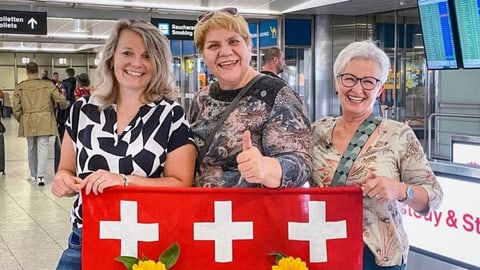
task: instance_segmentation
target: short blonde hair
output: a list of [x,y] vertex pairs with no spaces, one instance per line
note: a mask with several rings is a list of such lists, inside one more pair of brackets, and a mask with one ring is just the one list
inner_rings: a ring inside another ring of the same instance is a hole
[[205,42],[206,36],[209,31],[213,29],[224,29],[231,30],[240,34],[243,38],[247,44],[247,45],[251,47],[251,37],[249,31],[248,24],[242,16],[238,15],[232,15],[226,12],[220,10],[214,13],[211,18],[208,19],[201,23],[197,23],[195,27],[194,36],[194,42],[196,46],[200,53],[203,53]]

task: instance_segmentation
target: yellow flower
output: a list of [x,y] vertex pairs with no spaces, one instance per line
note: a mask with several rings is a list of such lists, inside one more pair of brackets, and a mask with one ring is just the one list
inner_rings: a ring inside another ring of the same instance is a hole
[[143,261],[139,261],[138,264],[134,264],[132,268],[134,270],[166,270],[166,268],[164,264],[160,262],[156,262],[152,260],[147,260]]
[[300,258],[294,258],[290,256],[288,257],[284,257],[278,261],[278,265],[272,266],[272,270],[308,270],[308,266],[307,268],[305,261],[304,263]]

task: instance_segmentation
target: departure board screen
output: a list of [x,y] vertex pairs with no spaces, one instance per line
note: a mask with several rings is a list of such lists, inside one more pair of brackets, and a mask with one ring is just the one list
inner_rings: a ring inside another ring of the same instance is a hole
[[418,0],[418,6],[419,12],[423,35],[424,45],[428,69],[455,69],[459,68],[459,62],[457,58],[454,30],[452,23],[452,11],[447,0]]
[[480,1],[476,0],[455,0],[454,3],[458,33],[460,44],[460,50],[462,57],[464,68],[480,68]]

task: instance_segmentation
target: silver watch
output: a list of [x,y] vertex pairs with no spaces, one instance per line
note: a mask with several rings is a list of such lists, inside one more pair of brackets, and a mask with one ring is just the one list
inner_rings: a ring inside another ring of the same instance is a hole
[[415,194],[414,190],[411,186],[407,185],[406,193],[406,197],[403,199],[398,201],[400,202],[404,202],[414,198]]

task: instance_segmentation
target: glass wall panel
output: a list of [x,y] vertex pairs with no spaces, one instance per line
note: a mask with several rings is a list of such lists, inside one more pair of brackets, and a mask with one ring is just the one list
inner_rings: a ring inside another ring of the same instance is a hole
[[15,71],[14,66],[0,66],[0,86],[5,90],[13,90],[15,87]]
[[0,64],[1,66],[6,65],[14,65],[15,63],[15,55],[12,53],[0,53]]
[[34,60],[37,64],[37,65],[45,67],[49,67],[51,70],[52,64],[52,55],[50,54],[35,54],[35,58]]
[[85,54],[72,54],[71,57],[71,65],[74,66],[87,66],[87,55]]

